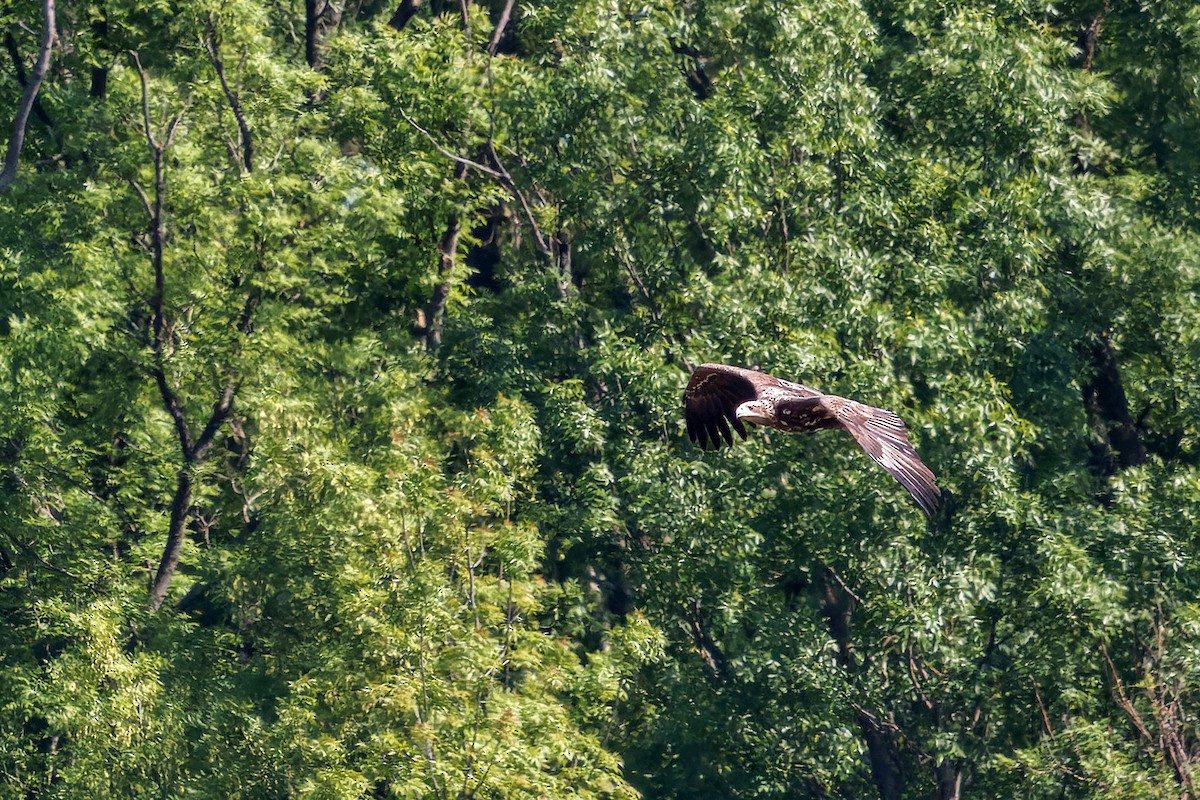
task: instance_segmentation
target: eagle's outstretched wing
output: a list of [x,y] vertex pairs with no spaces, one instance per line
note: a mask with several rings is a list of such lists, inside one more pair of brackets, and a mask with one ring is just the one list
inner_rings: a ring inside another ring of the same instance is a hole
[[935,475],[922,462],[912,446],[903,421],[893,412],[840,398],[835,398],[847,404],[837,416],[840,423],[855,439],[865,452],[905,487],[925,513],[932,517],[937,511],[940,492],[935,482]]
[[687,430],[691,441],[706,449],[710,440],[715,448],[719,448],[721,435],[731,447],[733,442],[730,426],[744,439],[748,436],[745,428],[735,415],[736,408],[744,402],[755,399],[758,395],[758,378],[764,374],[721,364],[703,364],[695,370],[684,393],[684,407]]
[[716,447],[720,447],[723,434],[728,445],[733,446],[733,434],[729,432],[731,424],[740,437],[746,439],[746,428],[734,413],[739,405],[758,396],[758,388],[753,378],[756,373],[737,367],[728,367],[721,363],[704,363],[693,372],[683,395],[683,417],[688,424],[688,437],[707,451],[709,440]]

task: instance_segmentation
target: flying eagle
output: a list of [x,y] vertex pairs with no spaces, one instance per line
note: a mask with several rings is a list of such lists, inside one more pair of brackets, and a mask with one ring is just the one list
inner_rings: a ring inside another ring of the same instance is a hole
[[906,488],[927,515],[934,516],[940,495],[934,475],[922,462],[910,443],[903,421],[894,413],[777,378],[762,372],[726,365],[709,363],[695,370],[684,393],[685,419],[690,439],[706,449],[709,443],[718,448],[722,437],[730,447],[733,443],[731,426],[744,440],[747,436],[744,421],[790,433],[839,428],[848,431],[868,454]]

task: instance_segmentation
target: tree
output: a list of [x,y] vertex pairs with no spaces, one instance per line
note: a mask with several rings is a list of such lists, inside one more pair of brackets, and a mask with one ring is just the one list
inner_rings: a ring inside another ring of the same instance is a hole
[[[0,601],[8,624],[0,657],[0,758],[12,796],[205,794],[418,797],[1194,796],[1196,651],[1197,359],[1194,96],[1197,28],[1191,6],[786,2],[768,9],[720,2],[639,6],[571,0],[536,5],[237,3],[58,5],[55,51],[34,103],[23,101],[47,28],[32,1],[2,12],[11,75],[0,95],[29,116],[21,170],[0,196],[0,451]],[[931,523],[850,442],[759,432],[731,451],[704,455],[686,443],[678,399],[691,366],[710,359],[758,366],[902,413],[946,494],[945,514]]]

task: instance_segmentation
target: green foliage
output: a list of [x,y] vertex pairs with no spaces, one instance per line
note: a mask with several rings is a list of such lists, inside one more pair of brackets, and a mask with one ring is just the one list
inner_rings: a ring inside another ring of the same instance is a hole
[[[12,186],[0,193],[0,748],[1,796],[620,797],[1192,797],[1199,679],[1200,325],[1196,109],[1200,19],[1189,2],[1124,5],[789,0],[768,6],[561,0],[514,9],[506,31],[494,31],[503,7],[430,5],[396,30],[383,3],[332,4],[315,20],[288,3],[58,3],[58,45]],[[745,363],[900,412],[944,491],[945,513],[930,522],[847,438],[755,432],[743,446],[707,456],[687,444],[678,405],[688,366],[708,360]],[[20,1],[1,11],[12,79],[37,48],[40,4]],[[21,85],[0,82],[0,108],[17,107]]]

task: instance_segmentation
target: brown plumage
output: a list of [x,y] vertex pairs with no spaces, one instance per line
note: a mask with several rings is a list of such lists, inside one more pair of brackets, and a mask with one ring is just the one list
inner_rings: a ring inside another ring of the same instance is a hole
[[719,448],[722,437],[730,447],[733,443],[731,428],[744,439],[747,435],[744,422],[768,426],[784,432],[808,432],[832,428],[846,429],[868,454],[906,488],[926,514],[934,516],[940,495],[934,475],[922,462],[909,441],[904,423],[892,412],[833,395],[827,395],[805,386],[776,378],[765,373],[721,364],[704,364],[695,370],[684,393],[685,416],[689,437],[705,449],[709,443]]

